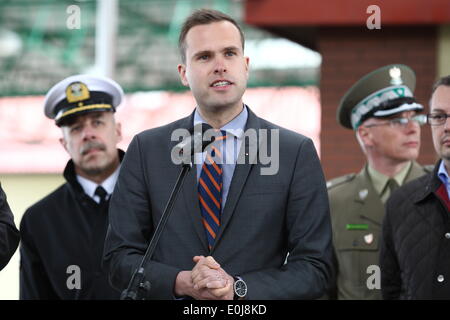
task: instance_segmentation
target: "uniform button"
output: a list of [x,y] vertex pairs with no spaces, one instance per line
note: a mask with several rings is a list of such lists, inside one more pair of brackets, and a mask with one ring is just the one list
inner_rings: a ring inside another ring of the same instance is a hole
[[444,276],[443,275],[439,275],[437,278],[438,283],[439,282],[443,282],[444,280]]
[[445,232],[445,237],[446,239],[450,239],[450,234],[448,231],[446,234]]

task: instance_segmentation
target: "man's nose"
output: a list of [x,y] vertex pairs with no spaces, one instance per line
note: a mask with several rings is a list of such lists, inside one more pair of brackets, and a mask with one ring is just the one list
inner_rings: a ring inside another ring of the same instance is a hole
[[445,132],[450,132],[450,121],[448,117],[445,120],[444,124],[443,124]]
[[408,122],[405,127],[406,127],[408,133],[413,133],[417,132],[420,128],[420,126],[419,122],[410,118],[408,118]]
[[214,73],[223,73],[227,71],[226,65],[225,64],[223,60],[224,59],[218,58],[216,60],[215,66]]
[[96,135],[95,136],[95,131],[92,126],[88,125],[85,125],[83,128],[82,135],[83,141],[85,141],[95,139]]

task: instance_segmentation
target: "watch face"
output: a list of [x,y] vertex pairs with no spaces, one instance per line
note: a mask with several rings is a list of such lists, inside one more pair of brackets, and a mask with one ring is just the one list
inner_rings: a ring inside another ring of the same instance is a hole
[[247,290],[247,286],[245,282],[241,279],[239,279],[235,281],[234,286],[234,290],[236,295],[241,298],[246,296]]

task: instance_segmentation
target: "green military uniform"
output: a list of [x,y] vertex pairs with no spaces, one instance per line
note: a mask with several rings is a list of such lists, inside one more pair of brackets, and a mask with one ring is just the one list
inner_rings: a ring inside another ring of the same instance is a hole
[[[367,165],[363,168],[359,174],[351,174],[328,181],[328,186],[333,233],[336,273],[336,280],[333,284],[330,293],[330,298],[347,299],[381,299],[379,272],[379,242],[384,211],[384,203],[390,195],[390,189],[393,185],[398,186],[419,177],[427,172],[424,168],[414,162],[410,162],[393,179],[385,176]],[[415,74],[409,67],[402,65],[389,65],[374,71],[360,79],[342,98],[337,114],[337,120],[343,127],[356,130],[369,118],[384,118],[391,117],[406,111],[422,111],[423,107],[415,101],[413,94],[415,83]],[[424,115],[420,115],[412,119],[422,125],[426,121]]]
[[[337,288],[335,293],[338,299],[381,299],[381,289],[369,289],[366,282],[374,271],[367,272],[367,268],[372,265],[379,266],[379,241],[381,234],[381,226],[384,213],[384,205],[380,193],[375,188],[367,165],[357,174],[352,174],[333,179],[327,183],[330,203],[335,254],[337,269]],[[412,161],[402,183],[406,183],[430,171]]]

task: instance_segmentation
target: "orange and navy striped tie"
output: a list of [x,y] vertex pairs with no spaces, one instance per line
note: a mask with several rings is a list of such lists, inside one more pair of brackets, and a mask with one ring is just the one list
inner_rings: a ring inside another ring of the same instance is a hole
[[215,139],[214,145],[212,146],[210,151],[207,152],[205,160],[203,164],[199,180],[198,187],[199,202],[202,216],[202,220],[207,237],[209,249],[213,246],[220,227],[222,203],[222,192],[223,184],[222,180],[223,170],[221,164],[214,161],[213,157],[217,159],[223,158],[220,152],[217,148],[217,141],[226,139],[226,131],[221,131],[222,136]]

